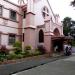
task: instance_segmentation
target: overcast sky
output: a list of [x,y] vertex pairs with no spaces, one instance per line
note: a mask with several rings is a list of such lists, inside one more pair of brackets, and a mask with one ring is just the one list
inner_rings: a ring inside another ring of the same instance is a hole
[[[69,16],[67,17],[71,17],[74,21],[75,19],[75,9],[74,11],[75,7],[74,9],[71,5],[70,7],[70,2],[73,0],[49,0],[51,6],[55,14],[59,14],[60,15],[60,19],[63,20],[63,18]],[[18,0],[11,0],[9,0],[14,2],[17,3]]]

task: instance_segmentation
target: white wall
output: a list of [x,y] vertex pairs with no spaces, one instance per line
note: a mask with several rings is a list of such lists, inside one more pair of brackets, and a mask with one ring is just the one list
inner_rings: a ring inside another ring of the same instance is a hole
[[[61,23],[59,22],[61,21],[56,22],[53,14],[47,2],[47,0],[39,0],[41,1],[37,1],[34,5],[34,9],[35,17],[35,23],[36,27],[38,25],[43,25],[44,23],[44,19],[42,15],[42,9],[45,5],[49,10],[49,14],[51,18],[52,16],[52,21],[50,21],[50,31],[53,32],[55,28],[58,28],[60,32],[60,35],[63,35],[63,28]],[[48,27],[47,26],[47,28],[48,28]]]
[[1,44],[4,45],[8,46],[8,35],[1,35]]
[[34,8],[35,18],[35,25],[43,25],[44,23],[44,19],[42,15],[42,8],[45,6],[47,6],[49,10],[50,14],[49,12],[49,15],[52,16],[54,23],[55,21],[55,20],[51,10],[47,2],[47,0],[41,0],[39,1],[34,4]]

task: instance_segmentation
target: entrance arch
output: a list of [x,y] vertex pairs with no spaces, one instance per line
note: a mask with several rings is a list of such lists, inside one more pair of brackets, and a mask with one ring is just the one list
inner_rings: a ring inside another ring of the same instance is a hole
[[59,32],[58,28],[55,28],[53,33],[54,33],[55,36],[60,36],[60,32]]
[[44,33],[42,29],[39,31],[39,43],[44,43]]
[[59,29],[57,28],[55,28],[53,34],[54,32],[53,41],[52,39],[53,49],[55,53],[59,53],[62,52],[63,48],[63,40],[60,35]]

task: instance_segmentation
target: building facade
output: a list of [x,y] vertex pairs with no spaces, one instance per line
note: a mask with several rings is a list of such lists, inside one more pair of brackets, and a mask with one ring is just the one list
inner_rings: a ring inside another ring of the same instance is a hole
[[[53,13],[52,9],[48,1],[49,0],[27,0],[27,3],[22,5],[17,5],[7,0],[1,0],[0,3],[0,44],[2,45],[6,45],[7,49],[8,48],[12,47],[12,45],[15,41],[19,41],[22,42],[22,46],[24,49],[24,47],[29,45],[31,46],[33,51],[34,51],[34,49],[38,47],[40,45],[44,46],[46,50],[46,53],[52,52],[53,49],[57,42],[57,45],[61,45],[59,44],[64,42],[62,41],[63,33],[63,27],[60,21],[59,20],[59,15],[56,14],[55,16],[54,11]],[[61,49],[62,44],[60,47]]]

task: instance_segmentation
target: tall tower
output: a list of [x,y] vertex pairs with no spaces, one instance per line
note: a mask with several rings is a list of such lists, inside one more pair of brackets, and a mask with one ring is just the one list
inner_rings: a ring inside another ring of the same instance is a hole
[[35,47],[35,31],[34,18],[35,17],[34,10],[34,0],[27,0],[27,7],[26,20],[25,30],[24,35],[25,33],[24,44],[25,46],[30,45],[32,48],[33,50]]

